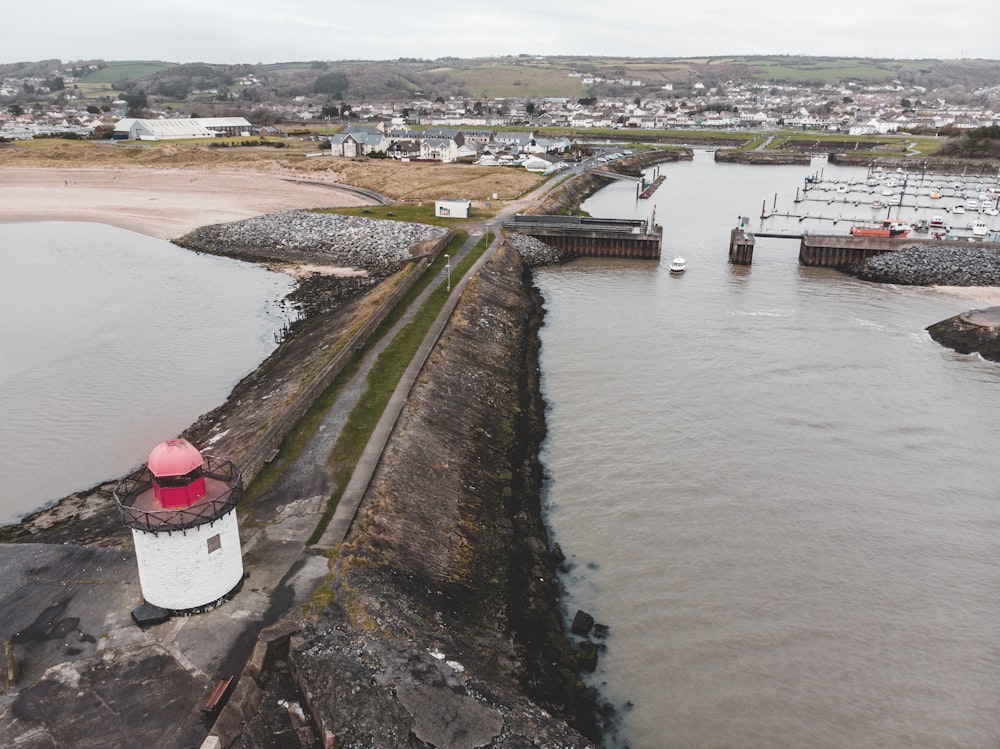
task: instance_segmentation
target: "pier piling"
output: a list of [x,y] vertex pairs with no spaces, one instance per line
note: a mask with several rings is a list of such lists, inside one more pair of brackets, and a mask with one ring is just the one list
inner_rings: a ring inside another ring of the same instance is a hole
[[751,265],[752,263],[755,240],[754,235],[746,231],[743,227],[741,221],[741,226],[734,228],[731,232],[729,252],[729,259],[732,264],[741,265]]

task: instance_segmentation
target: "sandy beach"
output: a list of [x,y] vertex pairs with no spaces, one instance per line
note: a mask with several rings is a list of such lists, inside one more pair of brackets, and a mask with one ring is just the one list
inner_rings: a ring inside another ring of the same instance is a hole
[[973,287],[939,286],[931,287],[935,292],[954,297],[966,300],[971,304],[985,307],[990,306],[1000,306],[1000,287],[983,287],[979,286]]
[[104,223],[166,240],[175,239],[200,226],[238,220],[283,209],[355,206],[371,203],[359,195],[331,186],[301,183],[273,175],[243,171],[229,172],[118,167],[98,168],[38,168],[0,167],[0,221],[82,221]]

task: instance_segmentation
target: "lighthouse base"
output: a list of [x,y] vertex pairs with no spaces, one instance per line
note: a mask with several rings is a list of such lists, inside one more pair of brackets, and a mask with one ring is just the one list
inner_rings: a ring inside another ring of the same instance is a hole
[[143,600],[170,612],[193,613],[209,610],[230,597],[242,582],[244,575],[236,513],[234,509],[209,523],[166,531],[146,531],[133,527],[132,532]]
[[179,616],[191,616],[209,611],[225,603],[239,593],[246,576],[244,575],[233,589],[216,600],[206,604],[184,609],[167,609],[145,601],[131,612],[132,620],[142,629],[164,623],[171,618]]

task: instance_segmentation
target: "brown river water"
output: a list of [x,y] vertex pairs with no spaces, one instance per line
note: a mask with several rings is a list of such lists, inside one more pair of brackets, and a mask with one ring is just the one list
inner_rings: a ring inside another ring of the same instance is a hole
[[[1000,366],[942,348],[928,337],[924,327],[977,305],[930,290],[866,284],[830,270],[799,267],[797,241],[759,238],[752,268],[731,266],[726,255],[729,232],[740,216],[757,216],[777,192],[789,200],[813,167],[757,167],[715,164],[710,154],[698,153],[693,162],[660,166],[667,179],[650,201],[637,201],[631,184],[613,184],[584,204],[592,215],[631,217],[655,212],[666,229],[662,262],[589,259],[538,271],[536,281],[546,301],[541,358],[549,431],[543,455],[548,475],[546,502],[553,536],[573,563],[564,579],[568,616],[581,607],[611,629],[594,683],[620,711],[620,726],[609,746],[644,748],[998,747],[1000,735]],[[671,277],[666,268],[675,254],[687,258],[687,273]]]
[[161,240],[99,224],[75,222],[0,223],[0,477],[0,523],[12,522],[70,493],[122,475],[144,462],[151,448],[162,441],[176,436],[204,413],[223,403],[234,385],[261,362],[276,345],[275,334],[288,319],[282,300],[292,286],[292,279],[239,261],[193,253]]

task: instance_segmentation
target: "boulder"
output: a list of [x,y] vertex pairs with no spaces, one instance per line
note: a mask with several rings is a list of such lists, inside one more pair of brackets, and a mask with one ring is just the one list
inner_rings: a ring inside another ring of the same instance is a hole
[[594,625],[594,620],[592,616],[582,610],[578,610],[575,615],[572,624],[571,630],[573,634],[582,637],[586,637],[590,632]]

